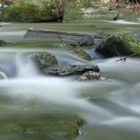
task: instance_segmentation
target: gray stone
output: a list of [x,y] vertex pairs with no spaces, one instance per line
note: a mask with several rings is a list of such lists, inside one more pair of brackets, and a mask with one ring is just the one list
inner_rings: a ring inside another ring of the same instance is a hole
[[73,50],[76,55],[83,59],[88,60],[92,60],[92,56],[91,58],[90,54],[87,53],[83,48],[79,47],[75,47]]
[[40,69],[44,69],[58,64],[56,57],[52,54],[47,52],[43,52],[45,53],[39,53],[33,56],[33,61],[38,65]]
[[65,76],[76,75],[80,75],[87,71],[92,71],[99,72],[100,70],[98,66],[96,65],[61,65],[59,66],[55,66],[44,69],[43,72],[45,74],[60,76]]
[[105,57],[121,56],[122,55],[130,55],[130,53],[127,45],[123,40],[121,37],[113,35],[110,35],[108,36],[104,39],[103,40],[101,44],[97,47],[95,51],[100,54],[101,54]]
[[80,81],[89,80],[99,80],[100,78],[100,73],[98,72],[92,71],[88,71],[84,73],[83,72],[82,77],[81,75],[79,79]]
[[89,46],[94,45],[94,38],[90,35],[86,35],[88,36],[84,36],[84,37],[80,39],[79,44],[81,46]]

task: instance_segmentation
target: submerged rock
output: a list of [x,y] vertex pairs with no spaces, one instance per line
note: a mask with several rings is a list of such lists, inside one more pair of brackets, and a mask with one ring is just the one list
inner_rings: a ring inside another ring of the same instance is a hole
[[33,56],[33,60],[39,67],[39,69],[42,69],[50,67],[58,64],[58,62],[56,58],[53,54],[46,52],[42,53],[40,53]]
[[108,36],[104,39],[103,40],[101,44],[97,47],[95,51],[100,54],[101,54],[105,57],[109,57],[125,55],[130,55],[131,53],[129,49],[129,47],[127,43],[126,44],[125,39],[121,38],[122,37],[115,35],[117,36],[113,35],[110,35]]
[[0,40],[0,46],[5,46],[6,44],[6,42],[2,40]]
[[98,66],[96,65],[61,65],[59,66],[55,66],[48,68],[44,69],[43,72],[45,74],[47,74],[59,76],[63,76],[76,75],[76,74],[78,75],[82,74],[87,71],[92,71],[99,72],[100,70]]
[[74,53],[81,58],[87,60],[92,60],[92,58],[84,49],[80,47],[77,47],[73,49]]
[[88,71],[84,73],[80,76],[79,80],[81,81],[88,80],[99,80],[100,78],[100,73],[98,72],[92,71]]

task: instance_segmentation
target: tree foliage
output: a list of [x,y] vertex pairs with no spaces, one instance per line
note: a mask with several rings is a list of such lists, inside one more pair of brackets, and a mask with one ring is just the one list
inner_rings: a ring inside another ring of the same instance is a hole
[[[15,21],[22,22],[47,21],[52,21],[63,22],[65,14],[66,13],[69,15],[74,15],[72,16],[76,17],[76,13],[77,15],[77,17],[81,14],[77,14],[77,13],[80,13],[80,7],[82,7],[85,5],[85,1],[83,0],[40,0],[42,1],[38,0],[15,0],[13,4],[10,5],[3,10],[3,15],[2,19],[5,21]],[[85,0],[87,1],[89,0]]]

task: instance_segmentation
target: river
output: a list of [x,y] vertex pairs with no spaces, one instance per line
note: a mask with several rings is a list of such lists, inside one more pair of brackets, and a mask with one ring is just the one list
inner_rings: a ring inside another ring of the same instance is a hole
[[[98,21],[95,22],[79,23],[49,24],[45,23],[41,24],[34,23],[30,24],[25,24],[9,23],[0,28],[0,38],[8,42],[10,44],[6,47],[0,47],[0,62],[1,66],[8,77],[10,77],[0,81],[0,140],[16,140],[20,139],[27,140],[38,140],[40,139],[49,140],[39,133],[39,138],[35,132],[35,136],[27,137],[21,134],[21,130],[20,125],[25,121],[30,124],[30,128],[35,125],[33,118],[38,114],[37,125],[42,117],[39,115],[46,112],[52,114],[58,112],[63,114],[66,113],[74,114],[85,120],[85,124],[80,128],[79,133],[80,135],[75,138],[77,140],[125,140],[123,139],[132,140],[140,140],[140,63],[139,59],[133,58],[128,58],[126,62],[116,61],[119,58],[101,59],[90,61],[86,61],[71,53],[71,52],[66,46],[62,46],[58,43],[52,43],[44,41],[28,39],[22,38],[28,28],[46,28],[56,30],[70,31],[90,33],[94,33],[100,31],[105,31],[110,33],[115,32],[125,32],[140,33],[140,24],[135,22],[117,21],[118,22]],[[83,64],[87,63],[92,64],[98,64],[101,70],[101,76],[108,78],[103,81],[99,81],[81,82],[73,80],[70,78],[61,78],[41,75],[40,73],[30,59],[30,55],[37,52],[46,52],[50,52],[56,56],[60,63],[65,64]],[[59,139],[60,140],[61,138],[51,137],[50,140]],[[33,133],[32,131],[28,133]]]

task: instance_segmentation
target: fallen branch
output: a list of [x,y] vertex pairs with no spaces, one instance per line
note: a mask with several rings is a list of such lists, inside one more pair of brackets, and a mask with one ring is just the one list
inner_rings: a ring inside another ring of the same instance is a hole
[[135,55],[136,54],[132,54],[132,55],[121,57],[118,59],[114,61],[120,61],[125,62],[126,61],[128,57]]

